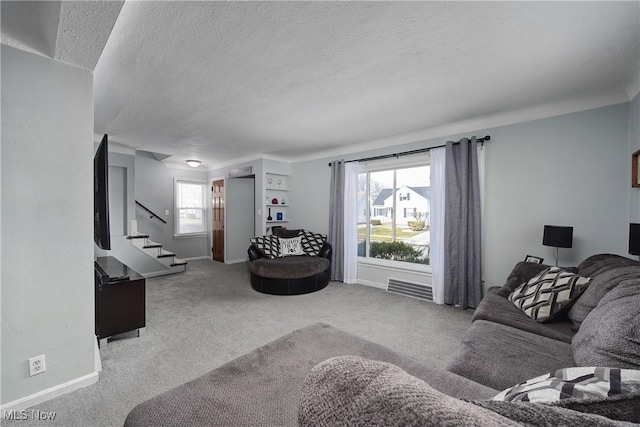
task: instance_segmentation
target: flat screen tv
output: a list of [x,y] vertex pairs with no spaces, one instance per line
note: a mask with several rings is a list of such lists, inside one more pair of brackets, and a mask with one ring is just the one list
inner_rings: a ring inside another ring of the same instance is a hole
[[640,255],[640,223],[630,223],[629,232],[629,253],[632,255]]
[[108,137],[105,133],[94,157],[94,240],[97,246],[104,250],[111,250],[110,237],[109,214],[108,161]]

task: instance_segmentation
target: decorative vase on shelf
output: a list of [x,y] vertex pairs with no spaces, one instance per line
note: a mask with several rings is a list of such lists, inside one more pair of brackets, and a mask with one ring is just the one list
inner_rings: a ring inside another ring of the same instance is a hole
[[280,204],[284,205],[285,203],[285,201],[284,197],[280,200]]
[[268,208],[268,215],[267,220],[270,221],[273,219],[271,215],[271,210],[272,209]]

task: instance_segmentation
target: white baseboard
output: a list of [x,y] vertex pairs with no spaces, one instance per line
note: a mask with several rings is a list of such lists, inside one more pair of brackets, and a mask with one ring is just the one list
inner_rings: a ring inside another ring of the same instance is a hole
[[59,385],[41,391],[5,404],[0,407],[0,413],[4,413],[4,411],[20,411],[76,390],[93,384],[97,382],[99,378],[98,372],[93,372],[89,374]]
[[199,257],[183,258],[182,258],[183,260],[188,261],[208,260],[211,260],[211,257],[207,256],[197,256]]
[[95,340],[94,338],[94,371],[98,373],[102,371],[102,367],[101,358],[99,350],[97,335]]
[[241,259],[229,260],[225,261],[225,264],[230,264],[243,263],[249,260],[247,259],[249,258],[243,258]]

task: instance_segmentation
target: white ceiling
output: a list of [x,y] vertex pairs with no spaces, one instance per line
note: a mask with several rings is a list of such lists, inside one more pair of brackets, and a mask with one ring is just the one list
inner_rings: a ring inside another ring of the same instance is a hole
[[[111,140],[136,149],[173,155],[166,162],[182,162],[188,158],[200,158],[207,169],[258,156],[295,160],[397,144],[628,101],[640,88],[640,2],[174,2],[125,1],[103,51],[96,46],[99,58],[94,70],[95,132],[109,134]],[[67,32],[102,22],[100,14],[66,17],[59,13]],[[3,1],[3,44],[5,40],[5,6]],[[91,32],[83,31],[79,37],[91,37]],[[63,46],[58,28],[58,46]],[[62,51],[57,58],[67,61]]]

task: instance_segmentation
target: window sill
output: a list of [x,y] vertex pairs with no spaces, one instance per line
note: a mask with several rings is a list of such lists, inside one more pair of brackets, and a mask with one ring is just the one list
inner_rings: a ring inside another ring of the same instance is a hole
[[173,236],[174,240],[183,239],[200,238],[209,236],[208,235],[208,233],[204,232],[206,233],[183,234],[179,235],[175,235]]
[[401,271],[409,271],[421,273],[430,275],[432,273],[432,269],[430,265],[427,265],[414,263],[373,258],[358,257],[358,264],[365,266],[379,267],[387,269],[393,269]]

